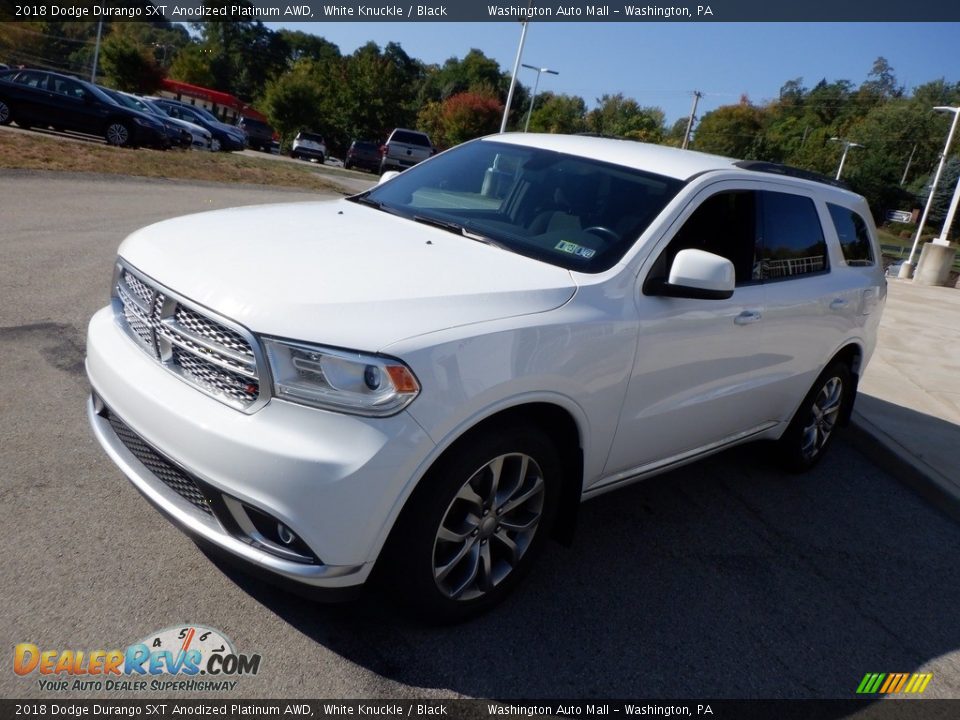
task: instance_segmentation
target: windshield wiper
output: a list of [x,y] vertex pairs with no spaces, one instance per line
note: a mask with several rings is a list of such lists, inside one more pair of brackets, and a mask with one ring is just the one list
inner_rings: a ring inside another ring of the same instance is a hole
[[354,202],[378,209],[383,209],[383,202],[369,198],[370,190],[356,195],[348,197],[346,199]]
[[422,215],[414,215],[412,218],[414,221],[440,228],[475,241],[510,252],[514,252],[509,247],[493,239],[475,232],[456,222]]

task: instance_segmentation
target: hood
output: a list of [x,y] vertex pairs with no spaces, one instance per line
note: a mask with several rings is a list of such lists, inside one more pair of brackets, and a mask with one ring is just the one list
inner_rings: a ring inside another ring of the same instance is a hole
[[245,135],[241,129],[235,126],[219,122],[214,125],[220,130],[241,140],[244,139]]
[[135,232],[120,246],[120,255],[137,269],[185,297],[243,325],[256,333],[367,351],[379,351],[400,340],[456,326],[547,311],[565,304],[575,292],[575,282],[566,270],[413,221],[344,200],[257,206],[197,214],[165,221]]

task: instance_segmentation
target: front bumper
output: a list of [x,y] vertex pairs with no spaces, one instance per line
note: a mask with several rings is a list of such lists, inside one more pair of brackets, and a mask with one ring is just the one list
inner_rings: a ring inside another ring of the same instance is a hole
[[[208,397],[170,373],[135,345],[117,324],[109,307],[93,316],[88,331],[87,372],[95,394],[87,408],[94,434],[110,457],[147,499],[189,534],[266,573],[315,588],[346,588],[364,583],[424,458],[434,449],[432,441],[405,411],[391,418],[369,419],[312,409],[275,399],[249,416]],[[238,527],[227,509],[233,502],[254,509],[287,526],[313,552],[314,563],[280,558]],[[105,408],[154,451],[193,478],[214,501],[206,513],[151,470],[120,436],[107,418]]]

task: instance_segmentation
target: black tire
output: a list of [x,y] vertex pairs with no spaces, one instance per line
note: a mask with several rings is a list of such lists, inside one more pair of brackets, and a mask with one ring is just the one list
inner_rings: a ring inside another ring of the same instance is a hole
[[116,120],[110,120],[107,124],[104,130],[104,136],[108,144],[118,147],[132,147],[134,144],[134,131],[126,121]]
[[12,112],[9,106],[4,99],[0,99],[0,125],[7,125],[11,122],[12,118]]
[[344,165],[344,169],[348,170],[351,169],[352,165],[349,161],[345,161]]
[[443,623],[463,620],[489,609],[504,599],[526,574],[548,538],[556,514],[562,481],[562,469],[557,449],[545,434],[533,427],[518,425],[482,431],[453,446],[431,469],[411,497],[395,527],[378,564],[378,577],[389,584],[384,587],[410,610],[429,622]]
[[854,389],[853,377],[848,365],[841,361],[834,361],[820,374],[798,409],[787,429],[777,443],[777,460],[786,471],[798,473],[810,470],[821,460],[834,438],[838,423],[845,417]]
[[299,155],[297,152],[293,151],[290,156],[293,160],[299,159]]

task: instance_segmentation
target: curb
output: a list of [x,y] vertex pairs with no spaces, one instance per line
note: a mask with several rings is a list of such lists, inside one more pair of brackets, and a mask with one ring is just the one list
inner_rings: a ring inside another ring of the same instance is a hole
[[960,487],[941,472],[912,453],[903,444],[880,428],[862,413],[854,409],[846,436],[856,450],[873,463],[891,474],[903,484],[937,509],[956,521],[960,521]]

